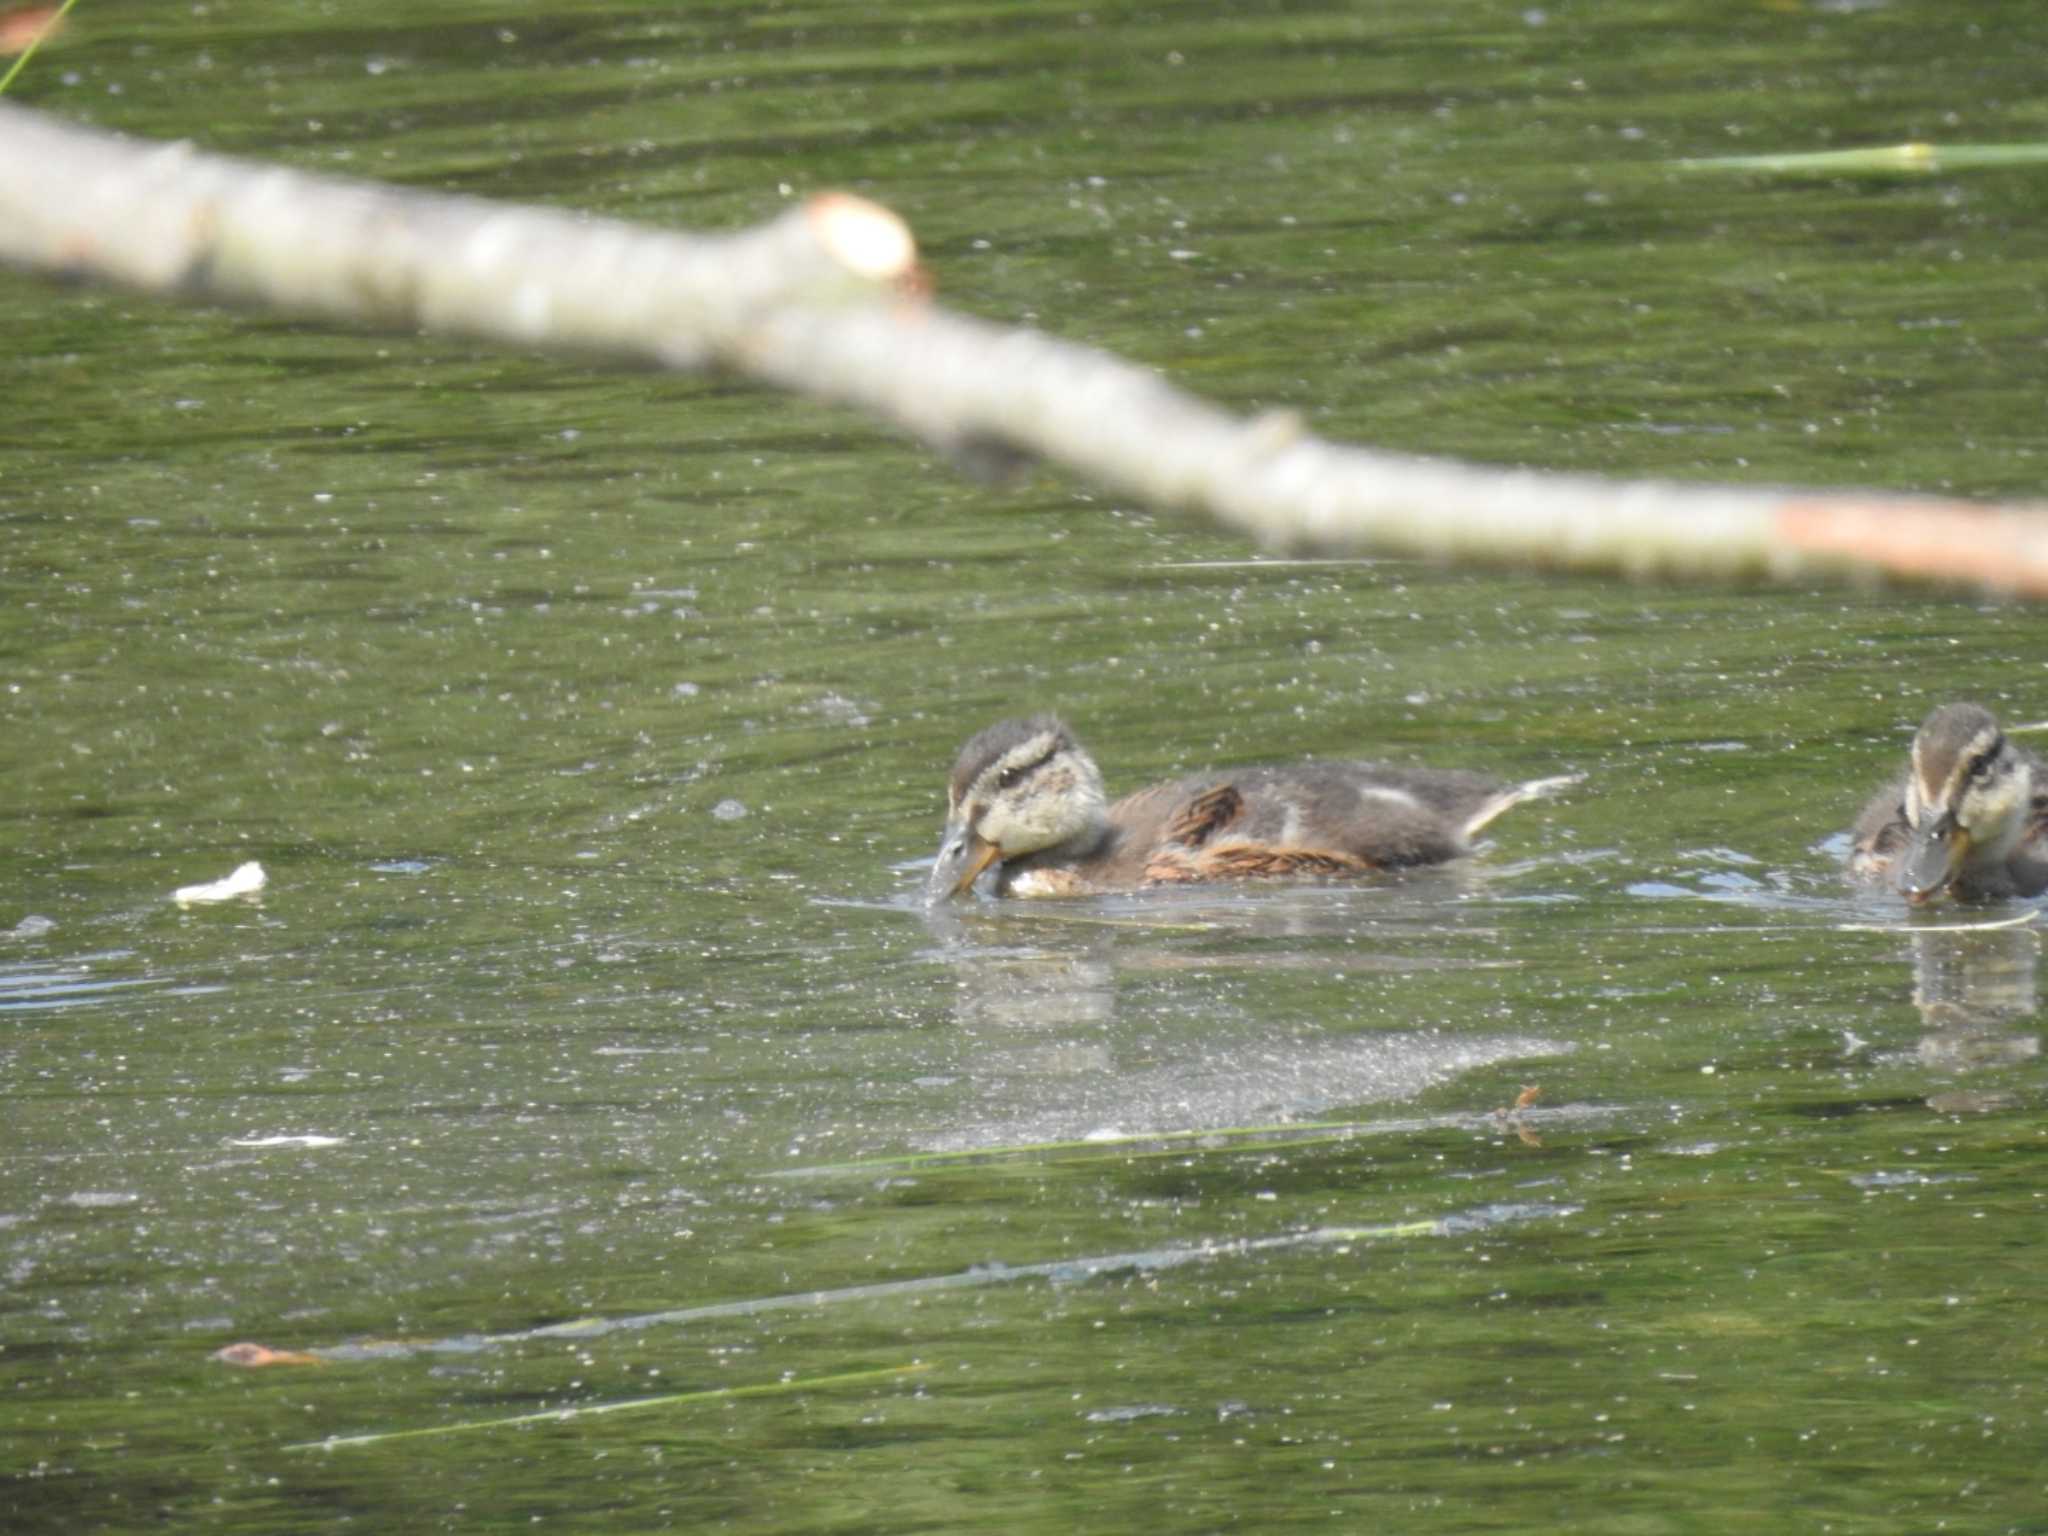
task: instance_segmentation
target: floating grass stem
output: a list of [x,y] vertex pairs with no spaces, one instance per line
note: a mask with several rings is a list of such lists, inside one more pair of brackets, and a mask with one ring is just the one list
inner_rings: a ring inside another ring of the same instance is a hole
[[1473,1124],[1479,1118],[1465,1113],[1380,1120],[1308,1120],[1246,1126],[1198,1128],[1100,1135],[1065,1140],[910,1153],[776,1170],[766,1176],[786,1179],[846,1175],[862,1175],[1057,1159],[1064,1163],[1096,1157],[1132,1158],[1153,1155],[1184,1155],[1190,1148],[1238,1150],[1266,1145],[1309,1145],[1373,1135],[1414,1132]]
[[285,1451],[331,1450],[538,1423],[555,1422],[642,1409],[821,1390],[900,1377],[930,1369],[925,1363],[917,1362],[906,1365],[737,1387],[713,1389],[547,1410],[493,1419],[322,1439],[285,1445]]
[[1937,146],[1922,141],[1902,144],[1826,151],[1681,159],[1675,163],[1682,169],[1804,175],[1866,174],[1871,175],[1927,175],[1954,171],[2048,162],[2048,143],[1990,144]]

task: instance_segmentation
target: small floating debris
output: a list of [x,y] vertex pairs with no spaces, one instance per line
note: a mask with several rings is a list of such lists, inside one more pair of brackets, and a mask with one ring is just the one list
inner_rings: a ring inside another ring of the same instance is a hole
[[745,818],[748,814],[748,808],[743,802],[735,798],[726,798],[717,803],[713,808],[711,813],[715,819],[726,822],[734,821]]
[[216,903],[257,894],[267,885],[267,875],[258,861],[249,861],[238,867],[228,876],[216,881],[182,887],[174,891],[171,899],[181,907],[199,904]]
[[1147,1418],[1179,1416],[1184,1410],[1164,1403],[1140,1403],[1135,1404],[1089,1410],[1083,1416],[1087,1422],[1116,1424],[1133,1422]]
[[80,1209],[106,1209],[122,1207],[138,1203],[142,1197],[134,1191],[80,1191],[61,1197],[64,1204]]
[[1865,1174],[1849,1175],[1848,1182],[1855,1187],[1868,1190],[1882,1190],[1896,1188],[1926,1187],[1954,1183],[1977,1183],[1975,1175],[1963,1174],[1926,1174],[1914,1169],[1896,1171],[1880,1170]]
[[214,1352],[211,1358],[226,1364],[247,1368],[281,1365],[322,1366],[328,1363],[325,1359],[310,1353],[275,1349],[258,1343],[245,1341],[226,1346]]
[[261,1149],[287,1147],[311,1149],[321,1149],[343,1145],[343,1138],[319,1134],[281,1134],[264,1137],[231,1138],[227,1144],[236,1148]]

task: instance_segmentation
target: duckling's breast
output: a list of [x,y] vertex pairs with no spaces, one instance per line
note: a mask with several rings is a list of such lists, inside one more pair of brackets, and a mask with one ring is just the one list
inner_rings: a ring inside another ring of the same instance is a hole
[[1052,867],[1024,868],[1003,882],[1002,895],[1021,898],[1045,898],[1070,897],[1091,894],[1104,888],[1070,867]]

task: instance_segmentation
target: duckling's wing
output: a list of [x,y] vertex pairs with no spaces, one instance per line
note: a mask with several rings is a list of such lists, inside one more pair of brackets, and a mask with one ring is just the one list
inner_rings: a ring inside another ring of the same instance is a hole
[[1185,779],[1156,789],[1159,805],[1170,807],[1158,823],[1157,840],[1143,877],[1149,883],[1279,877],[1356,875],[1385,861],[1347,846],[1348,827],[1335,823],[1324,801],[1335,797],[1347,808],[1356,802],[1350,790],[1333,797],[1328,773],[1311,767],[1303,769],[1247,769],[1228,776]]
[[1126,795],[1109,807],[1107,817],[1123,844],[1148,849],[1163,843],[1206,841],[1231,823],[1241,812],[1241,799],[1228,775],[1211,775],[1154,784]]
[[1244,811],[1244,797],[1235,783],[1223,782],[1199,788],[1168,814],[1162,832],[1164,840],[1197,849],[1238,821]]

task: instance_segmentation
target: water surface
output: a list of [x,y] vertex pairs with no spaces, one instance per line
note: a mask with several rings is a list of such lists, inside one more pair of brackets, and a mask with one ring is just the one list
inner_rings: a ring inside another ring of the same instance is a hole
[[[1933,701],[1974,696],[2017,723],[2048,716],[2040,616],[1948,596],[1634,588],[1388,562],[1289,565],[1049,475],[989,488],[862,421],[720,381],[629,376],[430,339],[359,336],[15,279],[0,285],[11,337],[0,514],[0,748],[12,858],[0,901],[0,1370],[9,1529],[971,1529],[2038,1529],[2044,1364],[2035,1300],[2043,1186],[2034,930],[1980,932],[1841,885],[1837,837]],[[854,186],[912,219],[949,303],[1126,352],[1233,406],[1294,405],[1330,434],[1402,449],[1608,473],[2038,495],[2043,243],[2035,172],[1860,182],[1700,178],[1677,157],[1871,142],[2040,138],[2035,8],[1527,6],[802,7],[330,8],[278,2],[218,14],[95,6],[16,89],[55,112],[292,164],[697,227],[749,224],[819,186]],[[1340,752],[1588,782],[1504,819],[1470,867],[1356,888],[1205,892],[926,916],[916,898],[958,742],[1002,713],[1062,709],[1121,788],[1208,765]],[[836,1385],[311,1452],[320,1439],[913,1367]],[[179,910],[168,893],[257,858],[272,878],[261,901]],[[241,1340],[329,1362],[241,1371],[211,1356]]]

